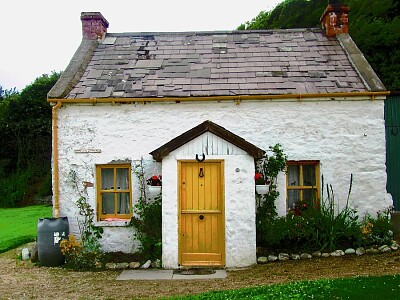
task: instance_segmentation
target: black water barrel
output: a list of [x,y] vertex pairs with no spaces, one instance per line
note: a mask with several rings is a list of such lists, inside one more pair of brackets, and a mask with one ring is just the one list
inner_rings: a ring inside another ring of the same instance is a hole
[[69,225],[67,217],[62,217],[58,218],[43,218],[39,219],[38,224],[38,256],[40,264],[44,266],[51,267],[59,266],[65,263],[65,258],[61,251],[59,245],[62,239],[67,239],[69,232]]

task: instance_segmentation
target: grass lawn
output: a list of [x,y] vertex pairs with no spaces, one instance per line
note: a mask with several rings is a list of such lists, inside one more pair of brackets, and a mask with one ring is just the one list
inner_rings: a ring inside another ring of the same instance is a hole
[[245,288],[236,290],[212,292],[184,297],[168,298],[169,299],[361,299],[365,300],[370,299],[399,299],[400,287],[400,274],[398,275],[389,275],[377,277],[359,277],[340,279],[325,279],[313,281],[305,281],[251,288]]
[[7,251],[7,250],[15,248],[27,242],[34,241],[37,235],[37,226],[39,218],[48,217],[52,217],[52,206],[47,206],[40,205],[36,206],[31,206],[19,208],[14,208],[0,209],[0,253]]

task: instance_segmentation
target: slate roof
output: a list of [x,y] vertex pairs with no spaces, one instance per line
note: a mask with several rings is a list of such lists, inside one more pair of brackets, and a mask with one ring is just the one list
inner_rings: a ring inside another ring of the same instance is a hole
[[[344,34],[331,38],[326,37],[320,29],[292,29],[284,30],[209,32],[158,33],[108,33],[103,41],[94,47],[89,63],[79,75],[77,83],[73,85],[61,96],[67,98],[97,98],[184,97],[207,96],[260,95],[319,94],[325,93],[381,91],[386,89],[373,72],[373,83],[360,69],[370,67],[349,36]],[[49,98],[58,97],[63,93],[49,92]],[[362,63],[357,65],[354,57],[363,59]],[[350,51],[346,48],[350,38]],[[77,78],[77,73],[68,76]]]

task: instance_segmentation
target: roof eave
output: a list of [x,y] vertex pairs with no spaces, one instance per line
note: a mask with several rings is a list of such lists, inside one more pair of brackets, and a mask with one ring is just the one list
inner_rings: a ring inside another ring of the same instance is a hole
[[79,46],[69,64],[56,83],[48,93],[47,97],[49,102],[55,102],[51,99],[56,99],[65,98],[74,87],[79,81],[83,75],[89,63],[92,58],[94,51],[98,45],[98,41],[96,40],[82,39],[80,46]]
[[339,99],[342,100],[348,100],[369,97],[372,101],[380,98],[384,99],[390,92],[386,90],[382,91],[349,92],[328,93],[302,94],[278,94],[280,95],[273,94],[247,95],[213,96],[174,97],[153,97],[123,98],[114,97],[102,98],[49,98],[47,102],[58,103],[56,102],[67,103],[89,103],[93,104],[100,103],[135,103],[158,102],[173,102],[202,101],[235,101],[238,105],[242,101],[253,100],[280,101],[278,100],[293,101],[318,100],[325,98],[331,100]]

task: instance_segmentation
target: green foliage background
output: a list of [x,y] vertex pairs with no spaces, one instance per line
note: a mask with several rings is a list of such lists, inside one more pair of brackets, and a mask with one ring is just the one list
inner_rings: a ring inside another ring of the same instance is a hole
[[[348,5],[350,9],[349,18],[349,31],[351,36],[372,66],[375,71],[384,83],[388,90],[396,91],[400,91],[400,0],[341,0]],[[286,0],[278,4],[272,11],[262,11],[252,20],[240,25],[238,29],[244,30],[300,28],[320,27],[319,19],[327,5],[329,1],[323,0]]]
[[14,89],[10,90],[0,89],[0,146],[0,192],[0,207],[13,207],[31,202],[34,194],[42,196],[51,194],[51,169],[50,165],[51,159],[51,108],[47,100],[47,93],[59,78],[59,73],[54,72],[50,75],[43,75],[19,92]]

